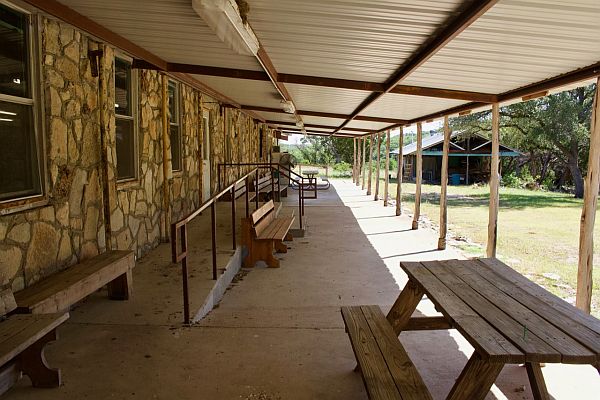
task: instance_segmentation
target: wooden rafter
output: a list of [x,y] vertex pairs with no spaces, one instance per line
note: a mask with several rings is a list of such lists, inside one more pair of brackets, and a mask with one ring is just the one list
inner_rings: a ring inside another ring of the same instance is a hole
[[[298,115],[340,119],[344,119],[348,117],[348,114],[331,113],[315,111],[303,110],[297,110],[296,112]],[[380,117],[360,116],[354,120],[375,122],[384,123],[405,124],[410,122],[406,120],[390,118]],[[241,105],[240,108],[244,110],[248,110],[268,112],[286,114],[282,109],[276,108],[257,106],[251,105]]]
[[384,84],[384,91],[379,93],[375,92],[368,96],[354,111],[347,120],[339,126],[337,130],[340,130],[381,97],[390,91],[411,73],[424,63],[441,49],[449,42],[469,26],[500,0],[475,0],[468,3],[464,10],[441,27],[438,33],[434,35],[432,39],[426,43],[395,72]]

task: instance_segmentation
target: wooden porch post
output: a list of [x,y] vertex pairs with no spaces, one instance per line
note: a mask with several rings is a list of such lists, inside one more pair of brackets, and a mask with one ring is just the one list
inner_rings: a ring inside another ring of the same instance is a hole
[[576,306],[587,313],[591,312],[593,257],[593,234],[600,182],[600,78],[598,78],[594,100],[591,120],[590,143],[588,162],[588,168],[585,185],[583,205],[580,224],[579,255],[577,283]]
[[422,126],[421,122],[417,122],[417,141],[416,164],[416,185],[414,205],[414,213],[412,225],[412,229],[414,230],[418,229],[418,223],[420,216],[421,189],[422,179]]
[[365,159],[366,161],[366,142],[367,138],[363,136],[362,142],[363,146],[362,147],[362,190],[366,189],[365,188],[366,168],[365,169],[366,164]]
[[371,192],[372,186],[372,169],[373,149],[373,135],[370,135],[369,140],[369,155],[368,170],[369,168],[368,175],[368,180],[367,195],[371,195],[372,191]]
[[362,167],[361,160],[362,156],[361,149],[361,143],[362,139],[358,137],[357,142],[357,171],[356,182],[356,186],[360,186],[360,178],[362,171]]
[[356,138],[353,138],[353,161],[352,172],[352,176],[353,184],[356,180],[356,155],[357,157],[356,150]]
[[490,188],[489,218],[488,227],[488,236],[486,253],[488,257],[496,257],[497,237],[497,226],[499,199],[499,104],[495,102],[492,106],[492,147],[491,151],[492,155],[491,159],[490,178],[489,184]]
[[389,181],[389,174],[390,154],[389,156],[390,150],[390,138],[391,132],[389,129],[386,133],[386,156],[385,169],[384,192],[384,206],[387,207],[388,205]]
[[380,133],[377,133],[377,147],[376,151],[377,151],[376,159],[375,190],[374,199],[376,202],[379,198],[379,189],[380,167],[380,159],[381,141],[381,137]]
[[403,167],[403,127],[399,127],[399,152],[398,157],[397,180],[396,203],[396,216],[400,216],[402,213],[402,203],[401,199],[402,195],[402,191]]
[[443,251],[446,247],[447,223],[447,194],[448,172],[448,163],[450,135],[449,121],[448,116],[445,116],[444,121],[444,133],[443,152],[441,176],[440,210],[440,236],[438,242],[438,249]]

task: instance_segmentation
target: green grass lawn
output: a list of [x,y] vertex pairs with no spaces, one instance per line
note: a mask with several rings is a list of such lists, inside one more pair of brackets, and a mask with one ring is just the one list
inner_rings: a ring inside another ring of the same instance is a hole
[[[508,188],[500,188],[500,199],[497,257],[509,265],[556,294],[574,303],[577,273],[578,245],[582,200],[576,199],[568,194]],[[453,243],[469,256],[485,256],[485,247],[487,235],[489,190],[488,186],[448,186],[448,225],[450,237],[457,240]],[[440,186],[424,185],[422,191],[421,214],[438,227],[439,221],[439,198]],[[594,276],[593,314],[600,317],[600,220],[595,227],[596,239],[594,257],[597,265]],[[415,184],[403,183],[403,207],[405,211],[412,214],[414,207]],[[390,184],[390,196],[395,198],[397,184]]]

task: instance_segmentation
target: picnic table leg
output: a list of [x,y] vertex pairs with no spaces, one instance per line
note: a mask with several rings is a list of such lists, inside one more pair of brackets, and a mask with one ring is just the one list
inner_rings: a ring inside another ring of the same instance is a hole
[[545,380],[542,373],[541,367],[539,363],[531,363],[527,362],[525,365],[529,379],[533,396],[535,400],[549,400],[550,398],[546,387]]
[[486,396],[502,369],[504,365],[503,363],[494,363],[482,360],[477,353],[473,353],[446,399],[449,400],[483,400]]
[[416,309],[420,301],[424,295],[424,291],[416,284],[413,281],[409,280],[390,310],[386,318],[394,330],[394,331],[398,336],[400,334],[403,328],[408,322]]

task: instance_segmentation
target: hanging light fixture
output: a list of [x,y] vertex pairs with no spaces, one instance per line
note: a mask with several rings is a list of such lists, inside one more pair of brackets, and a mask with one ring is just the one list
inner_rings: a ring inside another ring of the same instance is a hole
[[293,114],[295,113],[295,107],[293,102],[291,101],[282,100],[280,103],[284,112],[286,113]]
[[206,23],[217,36],[222,41],[237,53],[243,55],[256,56],[260,46],[258,40],[251,27],[243,21],[237,4],[235,0],[192,0],[192,6],[195,12],[203,18]]

